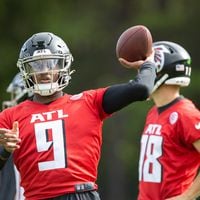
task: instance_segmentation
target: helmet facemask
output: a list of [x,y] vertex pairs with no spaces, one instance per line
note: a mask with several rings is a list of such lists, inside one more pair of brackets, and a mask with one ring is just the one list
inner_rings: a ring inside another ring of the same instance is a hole
[[[71,55],[62,56],[58,55],[55,55],[51,56],[38,56],[24,60],[20,63],[19,64],[20,71],[22,72],[26,85],[29,89],[33,90],[34,93],[38,93],[42,96],[48,96],[56,92],[56,91],[60,91],[68,85],[71,78],[71,74],[70,70],[71,60],[72,60]],[[48,74],[49,78],[49,80],[45,83],[46,82],[41,83],[38,78],[38,77],[43,75],[44,74]],[[55,81],[55,76],[57,76],[56,80]]]

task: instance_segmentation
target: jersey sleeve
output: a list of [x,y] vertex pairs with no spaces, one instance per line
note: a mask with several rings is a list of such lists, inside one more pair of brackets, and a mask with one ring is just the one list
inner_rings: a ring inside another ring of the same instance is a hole
[[0,113],[0,128],[4,128],[11,129],[12,127],[12,121],[11,117],[12,115],[12,111],[13,109],[11,108],[9,108],[5,110]]
[[86,100],[88,104],[88,105],[91,109],[92,110],[98,113],[99,116],[101,120],[103,120],[111,115],[112,114],[107,114],[103,109],[102,103],[103,99],[103,96],[107,88],[98,88],[100,89],[93,90],[89,90],[84,92],[85,97],[86,95]]
[[192,145],[195,141],[200,139],[200,111],[193,105],[185,105],[185,108],[183,112],[181,112],[181,127],[182,133],[184,137],[184,142],[185,140],[186,144],[188,143]]

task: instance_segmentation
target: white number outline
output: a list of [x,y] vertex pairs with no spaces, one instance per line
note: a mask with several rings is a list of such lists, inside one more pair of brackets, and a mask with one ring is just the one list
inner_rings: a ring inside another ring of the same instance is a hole
[[[139,163],[139,181],[151,182],[160,183],[162,179],[162,166],[158,159],[162,156],[162,147],[163,139],[161,136],[153,135],[143,135],[141,139],[141,147]],[[150,171],[150,166],[152,170]]]
[[[51,148],[53,148],[53,155],[54,159],[49,161],[42,161],[38,163],[38,165],[39,171],[43,171],[61,168],[65,168],[67,167],[66,148],[66,141],[64,125],[64,121],[62,120],[54,120],[56,121],[52,121],[37,123],[35,123],[34,127],[35,131],[36,143],[37,150],[40,154],[42,152],[46,152]],[[52,132],[52,141],[48,141],[48,131],[51,130]]]

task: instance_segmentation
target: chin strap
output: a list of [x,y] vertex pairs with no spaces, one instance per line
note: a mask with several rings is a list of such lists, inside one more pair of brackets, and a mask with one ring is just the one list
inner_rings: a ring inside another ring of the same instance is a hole
[[169,76],[170,75],[166,74],[162,76],[162,78],[157,81],[153,88],[152,93],[157,89],[158,89],[159,86],[164,83],[164,82]]

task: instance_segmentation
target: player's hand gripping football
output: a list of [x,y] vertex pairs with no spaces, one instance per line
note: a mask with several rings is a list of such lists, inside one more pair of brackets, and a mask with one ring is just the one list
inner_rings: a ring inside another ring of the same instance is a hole
[[2,145],[6,150],[7,151],[12,153],[14,150],[19,148],[20,147],[19,145],[20,141],[21,141],[19,137],[19,133],[18,122],[14,122],[13,124],[13,128],[11,130],[3,128],[0,128],[0,145]]
[[118,59],[121,64],[122,65],[127,68],[132,69],[139,69],[142,64],[147,61],[154,62],[154,56],[155,52],[153,48],[152,50],[152,53],[144,60],[134,61],[136,62],[130,62],[122,58],[120,58]]

